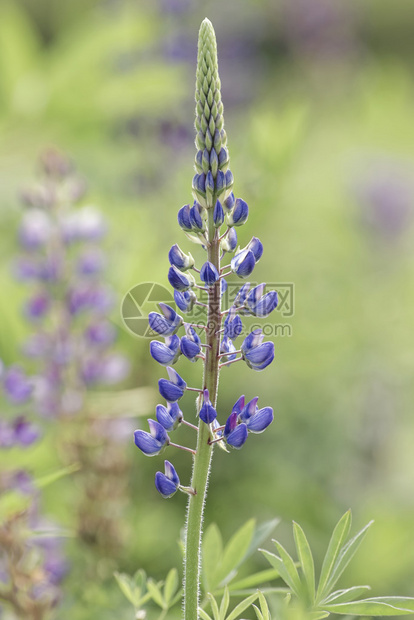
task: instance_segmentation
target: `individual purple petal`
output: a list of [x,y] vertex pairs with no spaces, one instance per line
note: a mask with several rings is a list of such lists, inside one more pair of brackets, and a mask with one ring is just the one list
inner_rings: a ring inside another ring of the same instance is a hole
[[223,252],[234,252],[237,246],[238,239],[236,230],[234,228],[230,228],[227,233],[225,237],[221,240],[221,244],[220,246]]
[[150,354],[156,361],[162,365],[167,366],[176,362],[180,354],[180,338],[176,335],[174,335],[166,338],[164,343],[157,341],[152,341],[150,344]]
[[213,286],[219,279],[219,274],[214,264],[208,261],[202,265],[200,272],[200,277],[203,282],[208,286]]
[[246,337],[241,346],[242,352],[246,353],[255,348],[259,346],[263,342],[264,336],[261,329],[259,328],[254,330]]
[[249,212],[248,206],[246,202],[239,198],[235,202],[233,210],[226,215],[226,221],[229,226],[238,226],[242,225],[247,221]]
[[161,405],[157,405],[156,410],[156,417],[158,422],[169,432],[175,430],[181,422],[183,418],[183,414],[179,407],[180,406],[176,403],[167,403],[167,407]]
[[235,255],[231,261],[231,269],[238,277],[243,278],[248,277],[252,272],[254,268],[256,263],[253,252],[250,250],[239,253]]
[[148,317],[151,330],[165,337],[172,335],[178,330],[182,323],[182,317],[176,313],[172,307],[161,302],[159,304],[162,314],[151,312]]
[[185,274],[183,273],[173,265],[170,268],[168,272],[168,279],[171,286],[175,289],[181,292],[185,291],[194,286],[195,281],[193,277],[189,274]]
[[177,305],[182,311],[186,313],[191,311],[193,307],[195,302],[197,301],[197,297],[195,293],[191,290],[181,292],[174,290],[174,300]]
[[179,210],[178,215],[178,222],[180,226],[184,231],[189,232],[192,230],[192,225],[191,221],[190,212],[191,208],[190,205],[185,205]]
[[155,484],[157,491],[161,494],[163,498],[167,499],[171,497],[176,493],[177,489],[177,485],[171,480],[161,472],[157,471],[155,475]]
[[169,261],[172,266],[174,266],[181,271],[185,271],[193,267],[195,262],[191,254],[185,254],[180,248],[177,243],[171,247],[168,255]]
[[249,419],[246,422],[247,427],[250,432],[255,433],[260,433],[264,431],[272,422],[274,418],[273,411],[272,407],[266,407],[259,410]]
[[236,413],[239,416],[245,405],[245,396],[243,395],[239,397],[239,398],[234,405],[232,409],[232,413]]
[[169,438],[167,433],[163,426],[154,420],[148,420],[150,429],[150,433],[140,430],[136,430],[134,433],[134,438],[136,446],[145,454],[148,456],[155,456],[161,452],[169,442]]
[[209,394],[208,390],[204,390],[204,402],[200,410],[199,415],[200,419],[206,424],[212,424],[213,420],[217,418],[217,413],[215,409],[212,405],[209,399]]

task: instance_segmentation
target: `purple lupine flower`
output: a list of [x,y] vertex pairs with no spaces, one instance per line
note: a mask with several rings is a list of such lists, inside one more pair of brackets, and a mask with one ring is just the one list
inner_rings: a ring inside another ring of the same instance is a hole
[[181,292],[174,290],[174,300],[177,305],[179,309],[186,313],[190,312],[193,308],[194,304],[197,300],[196,294],[191,290]]
[[163,378],[159,380],[159,391],[162,397],[169,402],[173,403],[179,400],[183,395],[187,385],[186,383],[174,369],[170,367],[167,367],[167,371],[169,376],[169,380]]
[[181,338],[181,351],[184,356],[188,359],[192,361],[196,361],[197,356],[201,353],[200,341],[201,342],[200,338],[191,325],[185,324],[186,336]]
[[178,221],[179,225],[183,230],[187,232],[191,232],[192,230],[192,224],[190,214],[191,208],[189,204],[185,205],[179,210],[178,215]]
[[37,250],[39,247],[44,246],[51,236],[53,231],[53,228],[51,220],[48,214],[44,211],[40,209],[31,209],[25,213],[18,232],[20,244],[28,251]]
[[148,422],[150,429],[150,433],[139,429],[134,432],[135,445],[147,456],[155,456],[161,453],[169,443],[169,437],[164,427],[159,423],[149,418]]
[[193,206],[191,207],[190,212],[190,218],[192,226],[192,230],[196,232],[204,232],[206,229],[206,225],[204,217],[203,219],[202,209],[201,205],[195,202]]
[[250,287],[250,283],[245,283],[239,290],[234,302],[234,307],[239,308],[243,306],[249,292]]
[[238,239],[236,230],[233,227],[228,230],[228,232],[221,242],[220,246],[223,252],[227,252],[231,253],[234,252],[237,246]]
[[245,405],[239,415],[239,421],[245,423],[249,431],[257,434],[261,433],[270,425],[274,418],[272,407],[265,407],[261,409],[257,408],[258,397],[255,397]]
[[30,422],[23,416],[18,416],[14,421],[12,426],[14,434],[14,438],[15,442],[23,446],[28,446],[32,444],[39,438],[40,434],[39,430],[34,424]]
[[274,342],[267,342],[263,343],[264,336],[261,329],[254,329],[245,339],[241,346],[242,356],[249,367],[257,371],[263,370],[265,368],[274,360]]
[[256,263],[254,255],[251,250],[245,250],[235,255],[231,261],[231,269],[238,277],[243,278],[248,277],[252,272],[254,268]]
[[234,208],[235,202],[235,197],[233,192],[231,192],[227,198],[223,201],[223,207],[226,211],[228,214]]
[[229,227],[237,226],[241,226],[247,221],[249,212],[248,206],[246,202],[239,198],[235,202],[234,208],[226,215],[226,222]]
[[168,272],[168,278],[169,282],[173,288],[181,292],[185,291],[194,286],[195,282],[194,277],[190,274],[184,274],[173,265],[170,268]]
[[236,349],[231,339],[227,336],[223,336],[222,340],[220,344],[220,352],[223,356],[223,360],[228,361],[236,359],[237,355],[236,353]]
[[174,266],[181,271],[185,271],[192,268],[195,262],[194,259],[190,253],[186,254],[181,250],[177,243],[171,247],[168,255],[169,261],[172,266]]
[[165,337],[175,334],[176,332],[183,322],[182,317],[177,314],[170,306],[161,302],[158,304],[161,310],[162,314],[151,312],[148,317],[151,330]]
[[173,431],[178,427],[181,422],[183,418],[183,414],[177,402],[172,403],[167,403],[166,407],[162,405],[157,405],[156,410],[156,417],[158,422],[169,432]]
[[213,216],[214,220],[214,224],[216,228],[220,228],[224,221],[224,211],[221,203],[217,200],[214,208],[214,212]]
[[165,460],[165,475],[161,472],[156,472],[155,479],[155,484],[156,488],[161,495],[165,498],[169,498],[175,494],[180,485],[180,481],[177,473],[174,467],[169,461]]
[[90,276],[95,275],[101,272],[105,265],[105,258],[103,253],[100,249],[96,248],[90,248],[84,252],[80,255],[77,261],[76,268],[77,272],[82,276]]
[[165,337],[165,344],[158,341],[152,341],[150,344],[150,354],[157,362],[164,366],[172,365],[177,361],[181,353],[180,346],[180,338],[176,335]]
[[219,274],[215,266],[211,262],[207,261],[202,265],[200,272],[200,279],[204,282],[206,286],[213,286],[219,279]]
[[88,344],[99,346],[109,346],[115,341],[116,337],[116,331],[114,326],[108,321],[104,319],[100,319],[87,327],[84,332],[85,339]]
[[36,320],[41,319],[47,314],[50,309],[51,305],[51,300],[48,294],[43,292],[41,292],[36,294],[26,302],[24,309],[24,313],[27,318],[31,320]]
[[262,295],[263,291],[259,288],[261,285],[258,287],[253,288],[246,300],[246,305],[252,315],[259,317],[266,317],[278,306],[278,295],[276,291],[270,291],[264,295]]
[[235,340],[241,334],[243,330],[243,326],[241,318],[235,313],[235,309],[233,307],[228,314],[224,322],[224,336],[230,338],[231,340]]
[[203,395],[203,404],[200,410],[199,415],[200,419],[206,424],[211,424],[217,417],[217,413],[215,409],[212,405],[209,399],[209,391],[205,388]]
[[3,375],[3,386],[6,397],[13,403],[20,404],[26,402],[30,397],[32,393],[33,387],[32,383],[24,372],[19,366],[15,365],[8,368]]
[[223,435],[227,445],[231,447],[236,449],[240,449],[244,444],[247,438],[248,434],[247,427],[245,423],[238,423],[238,416],[236,411],[232,412],[226,422]]
[[255,259],[256,263],[259,262],[259,261],[263,254],[263,245],[260,240],[256,237],[252,237],[252,238],[246,247],[245,250],[250,250],[253,252]]

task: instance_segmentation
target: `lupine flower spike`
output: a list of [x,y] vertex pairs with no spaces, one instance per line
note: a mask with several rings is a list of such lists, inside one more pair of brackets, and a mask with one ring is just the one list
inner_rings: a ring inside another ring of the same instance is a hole
[[[156,488],[163,497],[170,498],[178,489],[190,493],[187,524],[185,565],[184,616],[186,620],[198,617],[198,599],[202,516],[214,443],[218,444],[228,452],[227,448],[241,449],[250,433],[262,433],[274,419],[272,407],[257,408],[257,397],[245,404],[244,396],[239,398],[229,415],[216,403],[220,368],[242,360],[253,370],[264,370],[274,359],[274,343],[263,341],[263,333],[257,329],[245,337],[239,351],[233,342],[243,333],[242,315],[267,316],[277,307],[277,294],[274,290],[265,294],[265,285],[261,284],[250,289],[250,284],[242,285],[232,306],[223,310],[221,306],[223,295],[227,288],[227,277],[248,278],[262,257],[264,245],[255,236],[243,248],[236,251],[238,237],[249,216],[249,207],[243,199],[235,196],[224,122],[215,33],[209,20],[205,19],[200,27],[196,78],[195,171],[191,185],[193,203],[185,204],[178,212],[178,224],[189,240],[201,246],[198,251],[205,252],[204,256],[195,258],[185,249],[174,243],[168,254],[170,266],[167,278],[174,290],[174,301],[180,312],[188,313],[198,304],[207,307],[204,332],[201,337],[171,306],[160,304],[161,313],[150,313],[149,320],[151,330],[165,338],[165,342],[153,341],[150,346],[151,356],[167,368],[169,379],[159,379],[159,390],[167,405],[158,405],[156,412],[157,422],[150,420],[150,433],[139,429],[135,433],[135,444],[149,457],[158,454],[168,445],[173,446],[167,433],[178,432],[184,418],[198,422],[197,450],[186,449],[193,454],[194,464],[190,488],[181,487],[178,474],[170,462],[165,461],[165,473],[157,472],[155,478]],[[188,388],[185,380],[171,367],[177,360],[180,353],[191,362],[201,359],[204,367],[201,388]],[[198,392],[194,411],[183,398],[183,405],[177,403],[188,390]],[[206,305],[196,298],[199,288],[209,297]],[[225,254],[235,254],[227,264],[222,267],[221,262]],[[198,273],[199,282],[188,270]],[[186,333],[179,333],[183,326]]]

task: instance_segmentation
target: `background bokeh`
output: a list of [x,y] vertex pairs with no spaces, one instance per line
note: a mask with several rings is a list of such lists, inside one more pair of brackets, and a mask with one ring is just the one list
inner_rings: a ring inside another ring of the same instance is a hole
[[[226,538],[248,518],[282,517],[277,536],[291,549],[290,520],[299,521],[313,542],[319,562],[331,528],[349,506],[359,527],[372,518],[376,521],[345,584],[371,583],[374,594],[414,594],[414,341],[413,318],[414,288],[414,50],[412,1],[340,0],[212,0],[201,3],[191,0],[2,0],[0,6],[0,221],[1,287],[0,356],[7,364],[20,361],[19,347],[28,330],[20,309],[26,288],[12,277],[11,263],[16,253],[16,232],[22,211],[18,193],[36,176],[36,159],[43,148],[54,144],[70,156],[89,185],[89,200],[103,211],[111,229],[106,242],[110,280],[120,304],[125,293],[137,283],[151,281],[167,285],[167,251],[174,242],[190,249],[176,222],[176,211],[191,198],[194,150],[193,137],[194,78],[198,24],[208,15],[217,33],[223,100],[236,193],[249,203],[251,216],[240,237],[242,246],[254,234],[262,240],[266,251],[254,275],[260,281],[295,284],[294,317],[276,313],[275,322],[290,325],[291,335],[276,333],[276,362],[260,375],[239,364],[222,373],[219,407],[223,417],[242,392],[274,407],[277,420],[265,435],[252,437],[242,452],[229,455],[216,450],[205,522],[216,521]],[[66,544],[72,567],[64,585],[65,597],[56,617],[66,620],[129,618],[131,613],[111,577],[113,570],[135,571],[139,566],[160,580],[171,566],[182,564],[178,541],[185,514],[185,496],[164,503],[154,489],[153,477],[161,462],[143,457],[128,441],[119,448],[128,454],[129,502],[119,526],[127,532],[125,548],[118,558],[85,559],[87,551],[71,537]],[[132,372],[124,388],[155,386],[161,369],[148,355],[148,341],[127,333],[116,310],[111,318],[119,327],[119,347],[131,358]],[[69,476],[49,487],[44,493],[43,510],[70,530],[75,489]],[[38,474],[53,469],[56,459],[52,442],[46,440],[31,453],[30,465]],[[201,366],[179,361],[176,368],[193,384],[200,380]],[[173,460],[183,482],[191,475],[188,455],[176,454]],[[266,565],[258,554],[252,560],[259,567]],[[193,400],[186,395],[182,404],[191,409]],[[145,425],[145,418],[136,418],[131,426]],[[202,261],[202,249],[193,252]]]

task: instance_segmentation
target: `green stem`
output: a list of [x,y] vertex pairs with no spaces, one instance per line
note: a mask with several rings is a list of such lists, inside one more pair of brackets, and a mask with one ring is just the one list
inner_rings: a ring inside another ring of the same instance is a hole
[[[189,497],[187,516],[185,557],[184,566],[184,620],[198,620],[199,591],[201,562],[201,542],[204,506],[207,492],[209,473],[213,448],[209,441],[211,435],[209,427],[199,419],[197,451],[194,461],[191,485],[196,494]],[[220,280],[214,286],[209,289],[209,296],[206,341],[207,345],[204,366],[203,388],[209,390],[209,399],[216,408],[219,374],[219,344],[220,338],[218,332],[221,326],[221,301]],[[208,211],[208,228],[209,234],[208,259],[219,271],[220,267],[220,240],[213,221],[213,211],[211,207]]]

